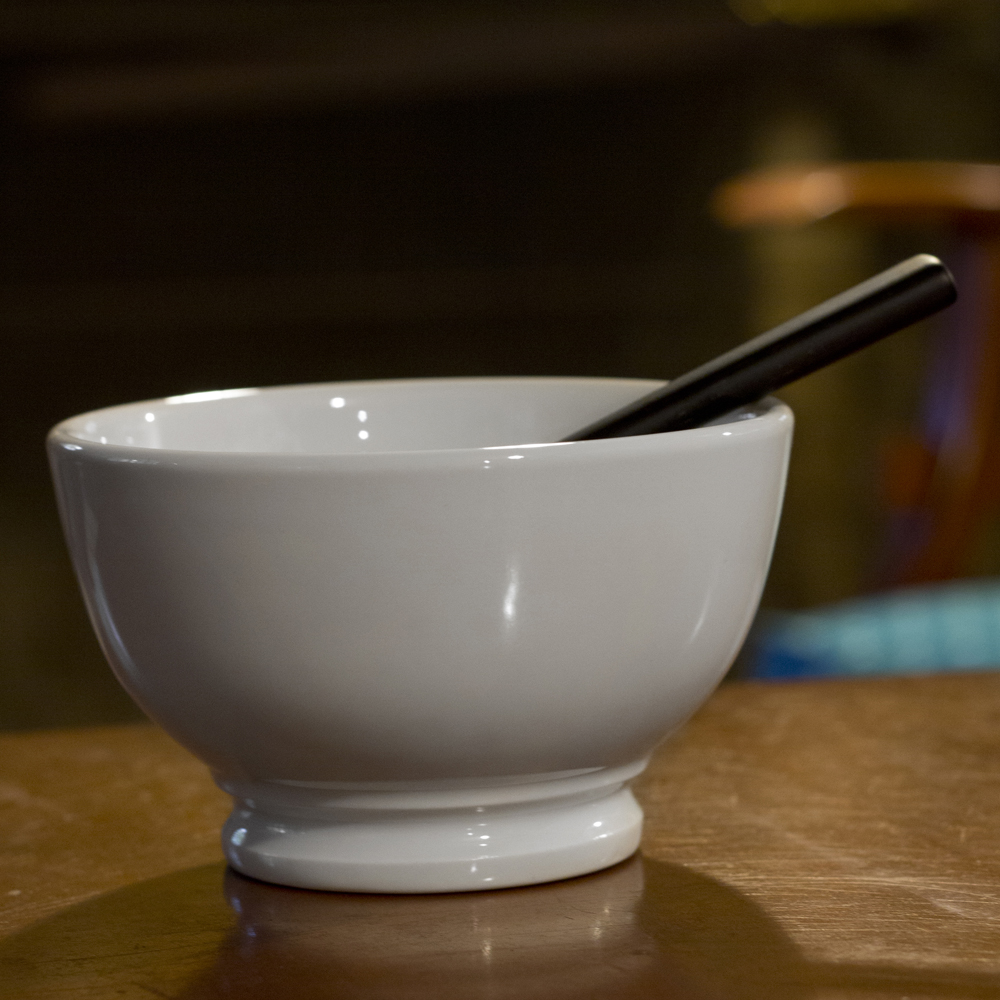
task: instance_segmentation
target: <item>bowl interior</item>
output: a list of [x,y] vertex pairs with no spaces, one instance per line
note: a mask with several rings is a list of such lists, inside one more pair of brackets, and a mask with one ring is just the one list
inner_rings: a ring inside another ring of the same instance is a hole
[[662,382],[623,379],[511,378],[338,383],[200,393],[116,407],[67,420],[58,430],[73,439],[109,445],[202,452],[341,454],[473,448],[558,441],[578,428],[660,386]]

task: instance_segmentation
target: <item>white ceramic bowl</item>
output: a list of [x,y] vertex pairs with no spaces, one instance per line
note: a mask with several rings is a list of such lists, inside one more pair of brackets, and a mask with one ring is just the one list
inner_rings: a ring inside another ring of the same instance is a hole
[[727,422],[683,432],[547,445],[660,384],[626,379],[474,379],[347,383],[198,394],[107,409],[73,418],[52,430],[49,448],[66,535],[94,626],[118,679],[148,714],[208,765],[236,805],[222,835],[227,858],[239,871],[264,879],[304,887],[387,892],[453,891],[526,884],[576,875],[615,863],[637,849],[642,815],[626,784],[642,770],[654,746],[698,707],[726,671],[742,642],[759,600],[778,523],[793,422],[789,409],[772,400]]

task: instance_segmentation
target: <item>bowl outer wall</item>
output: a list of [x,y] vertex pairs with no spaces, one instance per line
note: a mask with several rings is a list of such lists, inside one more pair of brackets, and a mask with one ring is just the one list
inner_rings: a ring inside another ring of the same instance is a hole
[[682,432],[549,447],[340,456],[190,454],[182,459],[88,446],[68,450],[66,437],[54,433],[50,447],[64,527],[95,630],[119,680],[147,713],[221,775],[259,779],[337,782],[387,782],[517,776],[616,766],[642,758],[706,699],[737,653],[759,602],[778,524],[792,431],[791,412],[779,403],[756,419]]

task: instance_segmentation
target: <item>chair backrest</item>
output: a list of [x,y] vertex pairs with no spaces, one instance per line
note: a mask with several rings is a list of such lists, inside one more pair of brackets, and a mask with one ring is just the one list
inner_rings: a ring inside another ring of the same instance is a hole
[[890,448],[884,471],[884,493],[894,504],[881,583],[898,585],[959,577],[987,514],[1000,503],[1000,165],[944,162],[863,162],[788,165],[751,172],[721,185],[712,201],[715,215],[730,227],[804,226],[841,214],[889,227],[936,224],[954,233],[960,248],[952,264],[960,292],[960,304],[947,319],[928,377],[921,433]]

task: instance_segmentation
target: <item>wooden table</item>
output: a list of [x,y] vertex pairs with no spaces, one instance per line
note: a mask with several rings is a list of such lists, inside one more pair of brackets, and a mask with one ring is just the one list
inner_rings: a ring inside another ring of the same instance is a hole
[[541,887],[444,896],[388,897],[306,892],[256,883],[224,869],[216,832],[228,806],[201,766],[151,725],[4,735],[0,742],[0,997],[7,998],[366,998],[521,1000],[792,998],[1000,998],[1000,673],[929,678],[725,686],[679,735],[662,748],[638,789],[648,816],[642,855],[603,873]]

